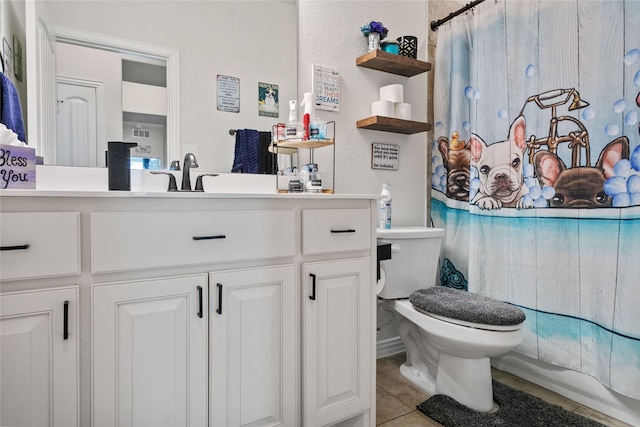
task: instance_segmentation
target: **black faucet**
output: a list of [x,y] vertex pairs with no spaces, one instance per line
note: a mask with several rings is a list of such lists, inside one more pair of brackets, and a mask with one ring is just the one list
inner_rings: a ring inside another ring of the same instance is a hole
[[150,173],[155,175],[159,175],[163,174],[169,176],[168,192],[174,192],[178,191],[177,188],[176,179],[172,172],[155,171],[151,171]]
[[198,176],[196,180],[196,184],[195,189],[194,191],[199,192],[204,192],[203,178],[207,176],[211,176],[214,177],[220,175],[216,173],[212,174],[203,174]]
[[192,153],[187,153],[185,156],[182,177],[182,182],[181,191],[192,191],[191,186],[190,172],[190,168],[197,168],[198,164],[195,155]]

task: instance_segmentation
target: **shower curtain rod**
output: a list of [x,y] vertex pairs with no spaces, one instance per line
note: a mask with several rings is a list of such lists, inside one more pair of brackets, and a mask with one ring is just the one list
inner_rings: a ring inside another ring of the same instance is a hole
[[471,9],[477,5],[483,2],[485,0],[476,0],[467,4],[461,8],[442,19],[435,21],[433,21],[429,24],[433,32],[440,26],[455,17]]

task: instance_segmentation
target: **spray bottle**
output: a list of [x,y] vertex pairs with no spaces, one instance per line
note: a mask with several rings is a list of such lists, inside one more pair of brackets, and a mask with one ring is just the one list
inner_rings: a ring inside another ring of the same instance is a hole
[[379,213],[378,228],[387,229],[391,229],[391,201],[392,203],[390,185],[389,183],[382,183],[382,190],[381,194],[382,198],[379,202]]
[[310,130],[310,125],[314,119],[313,116],[314,105],[313,100],[313,94],[310,92],[305,92],[303,99],[300,104],[300,106],[304,106],[305,108],[302,122],[304,131],[304,140],[309,140],[311,135]]
[[301,126],[299,122],[297,122],[297,100],[290,100],[289,103],[290,111],[289,116],[289,120],[286,126],[286,130],[285,132],[287,140],[292,140],[301,139],[302,135],[302,131]]

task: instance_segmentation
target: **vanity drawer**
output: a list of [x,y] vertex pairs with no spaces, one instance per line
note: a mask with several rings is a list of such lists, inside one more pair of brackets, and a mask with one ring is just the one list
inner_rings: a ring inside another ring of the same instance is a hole
[[91,213],[92,272],[97,273],[203,264],[294,256],[295,249],[295,223],[293,210],[257,210],[251,211],[157,212],[127,212]]
[[302,214],[303,234],[303,255],[341,252],[370,249],[371,245],[371,215],[369,209],[320,209],[316,210],[304,210]]
[[0,280],[26,279],[80,274],[80,214],[76,212],[43,212],[35,213],[0,213],[0,245],[2,249],[0,256]]

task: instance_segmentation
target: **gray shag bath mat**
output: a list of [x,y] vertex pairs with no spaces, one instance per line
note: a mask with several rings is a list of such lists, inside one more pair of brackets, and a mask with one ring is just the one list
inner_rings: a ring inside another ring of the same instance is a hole
[[417,406],[418,410],[440,423],[445,427],[492,427],[496,426],[539,427],[601,427],[601,424],[566,410],[558,406],[550,404],[534,396],[507,386],[497,381],[493,381],[494,401],[500,406],[496,412],[488,413],[478,412],[463,405],[452,398],[441,394],[433,396]]

